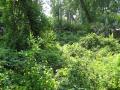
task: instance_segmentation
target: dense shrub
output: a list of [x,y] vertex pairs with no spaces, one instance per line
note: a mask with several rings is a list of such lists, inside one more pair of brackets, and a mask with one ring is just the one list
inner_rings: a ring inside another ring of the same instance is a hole
[[[67,64],[65,67],[58,70],[57,69],[56,79],[58,80],[59,84],[58,86],[59,90],[64,90],[62,89],[71,90],[81,90],[79,89],[88,90],[119,90],[120,87],[119,82],[120,77],[119,76],[119,71],[120,55],[118,54],[120,50],[119,49],[119,45],[118,41],[112,38],[105,38],[101,36],[98,36],[94,34],[90,35],[89,35],[80,39],[80,42],[75,43],[71,44],[67,44],[62,47],[59,47],[59,48],[62,52],[62,56]],[[91,46],[93,47],[88,47]]]
[[56,39],[61,45],[68,44],[66,43],[71,44],[79,40],[80,34],[79,36],[79,32],[75,32],[67,31],[57,31],[56,34],[57,34]]
[[49,67],[53,68],[54,72],[55,71],[63,66],[64,66],[65,63],[64,62],[63,58],[61,56],[61,52],[58,51],[54,49],[55,50],[52,49],[48,49],[50,50],[42,50],[35,53],[34,54],[35,59],[36,57],[36,62],[41,63],[47,64]]
[[[120,56],[119,54],[120,50],[119,48],[120,46],[117,40],[113,39],[112,37],[106,38],[102,37],[104,36],[99,36],[95,34],[90,34],[86,36],[78,37],[76,37],[76,41],[73,40],[71,44],[69,40],[68,41],[67,45],[65,42],[62,46],[60,41],[56,39],[57,37],[54,31],[48,31],[51,33],[46,33],[46,31],[45,31],[40,38],[35,38],[31,36],[30,42],[31,44],[31,49],[26,51],[20,51],[20,52],[9,49],[0,48],[1,52],[0,53],[0,61],[1,59],[0,66],[0,89],[21,90],[81,90],[79,89],[88,90],[119,90],[120,88],[120,79],[119,75],[120,69]],[[62,41],[66,42],[65,39]]]
[[[56,20],[54,25],[53,23],[54,29],[59,30],[69,31],[73,32],[80,31],[82,35],[83,34],[86,34],[92,32],[91,24],[87,23],[82,24],[74,22],[69,22],[65,20],[61,20],[63,21],[58,21],[60,22],[57,21]],[[61,24],[60,25],[60,23],[61,23]]]
[[82,38],[81,40],[80,38],[80,45],[87,49],[95,51],[93,50],[99,50],[100,48],[109,47],[110,51],[117,52],[119,52],[120,50],[120,46],[118,42],[118,41],[111,37],[107,38],[102,37],[104,36],[99,36],[95,34],[91,34],[87,35],[87,36]]
[[[63,51],[63,56],[67,62],[69,64],[66,67],[66,68],[58,70],[57,75],[56,73],[56,78],[59,82],[59,88],[60,90],[64,89],[68,90],[69,89],[78,90],[82,89],[91,90],[99,90],[116,89],[114,90],[119,89],[120,85],[119,84],[119,70],[120,56],[119,54],[115,55],[112,55],[112,53],[108,53],[107,49],[101,50],[96,53],[97,52],[91,52],[83,48],[77,43],[72,45],[64,46]],[[106,55],[103,54],[105,53]]]
[[[25,84],[27,88],[27,90],[45,90],[43,89],[50,90],[55,90],[57,84],[56,83],[55,79],[53,78],[53,74],[52,69],[50,69],[43,65],[37,64],[33,62],[33,64],[30,62],[29,62],[27,67],[25,71],[25,80],[26,80]],[[34,66],[31,66],[32,65]]]
[[30,49],[28,54],[30,58],[31,56],[35,58],[37,63],[44,64],[50,67],[54,70],[54,72],[58,69],[62,67],[64,65],[64,61],[62,57],[61,56],[62,52],[58,49],[57,42],[55,42],[56,38],[54,33],[53,31],[49,31],[50,33],[43,32],[45,33],[41,34],[43,35],[41,36],[45,38],[40,38],[36,39],[32,38],[31,41],[32,47],[31,51]]
[[[23,90],[42,90],[46,89],[49,90],[53,90],[55,89],[57,84],[56,83],[56,82],[53,77],[53,73],[52,69],[51,69],[47,67],[43,64],[39,64],[36,62],[34,57],[28,55],[31,55],[26,53],[28,52],[21,52],[17,54],[13,52],[12,51],[12,55],[7,56],[7,58],[2,58],[4,59],[3,62],[0,63],[0,68],[3,68],[0,71],[0,87],[5,90],[8,89],[13,90],[14,88],[14,90],[18,89]],[[23,56],[23,60],[22,58]],[[18,57],[19,56],[21,57]]]
[[73,64],[72,63],[77,61],[77,59],[86,57],[87,58],[93,58],[93,56],[94,56],[92,52],[80,46],[79,43],[75,43],[71,45],[65,45],[59,49],[62,51],[62,55],[64,58],[65,62],[69,65]]

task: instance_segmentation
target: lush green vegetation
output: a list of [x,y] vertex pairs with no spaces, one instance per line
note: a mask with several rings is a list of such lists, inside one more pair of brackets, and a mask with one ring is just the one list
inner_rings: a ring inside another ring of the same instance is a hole
[[120,90],[120,28],[120,1],[118,0],[50,0],[51,12],[52,17],[49,17],[44,14],[42,6],[43,6],[43,0],[0,0],[0,62],[0,90]]

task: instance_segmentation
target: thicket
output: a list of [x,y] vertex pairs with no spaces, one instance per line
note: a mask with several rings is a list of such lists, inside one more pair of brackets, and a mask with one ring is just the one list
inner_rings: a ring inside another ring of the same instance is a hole
[[[51,90],[64,90],[62,89],[69,90],[69,89],[76,90],[84,89],[89,90],[119,90],[120,88],[120,79],[119,75],[120,61],[119,49],[120,45],[117,40],[116,40],[112,38],[105,38],[101,36],[97,36],[96,34],[90,34],[86,36],[79,38],[79,42],[75,42],[62,45],[55,38],[53,39],[50,34],[46,37],[44,32],[44,39],[40,39],[39,38],[40,42],[36,42],[32,44],[33,46],[31,50],[25,51],[19,51],[21,52],[10,50],[12,49],[7,49],[1,48],[0,59],[1,59],[0,68],[0,85],[1,89],[6,90],[8,89],[13,90],[46,90],[44,89]],[[51,31],[52,35],[56,33],[52,31]],[[45,42],[45,41],[49,39],[49,41]],[[44,48],[40,46],[44,45]]]
[[[112,34],[107,31],[113,29],[112,25],[117,18],[118,23],[117,23],[116,27],[119,27],[119,16],[115,14],[115,19],[111,18],[114,13],[112,12],[117,9],[114,7],[118,7],[118,4],[112,8],[114,4],[111,4],[111,2],[116,3],[111,0],[104,0],[105,5],[101,4],[96,9],[97,1],[91,0],[89,1],[95,1],[91,3],[87,0],[83,2],[80,0],[80,6],[77,1],[71,0],[70,4],[67,0],[63,0],[63,2],[58,2],[61,0],[51,0],[53,4],[52,8],[53,16],[55,17],[50,20],[44,15],[42,8],[42,2],[35,0],[1,0],[0,3],[1,10],[3,11],[3,15],[1,18],[1,20],[4,25],[4,34],[0,40],[0,90],[120,90],[120,49],[119,38],[116,39]],[[100,11],[105,8],[106,6],[111,14],[110,16],[103,10],[103,17]],[[62,19],[63,15],[61,9],[64,8],[64,12],[67,16],[67,20]],[[78,15],[78,20],[73,20],[73,17],[69,17],[75,14]],[[91,21],[91,15],[95,16],[94,21]],[[81,6],[84,4],[89,6],[85,9],[85,6]],[[83,11],[76,14],[77,10]],[[69,7],[73,5],[79,7]],[[89,13],[87,13],[86,9],[88,9]],[[106,32],[108,33],[106,36]]]

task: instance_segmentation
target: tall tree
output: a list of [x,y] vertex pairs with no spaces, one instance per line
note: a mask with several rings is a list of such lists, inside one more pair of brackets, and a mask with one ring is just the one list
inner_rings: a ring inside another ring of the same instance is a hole
[[[120,1],[118,0],[63,0],[61,5],[59,4],[56,3],[60,0],[52,0],[52,4],[54,4],[52,8],[52,11],[55,15],[55,12],[59,12],[59,10],[60,9],[63,9],[62,10],[63,13],[60,15],[65,18],[66,17],[67,17],[67,21],[71,21],[70,22],[75,20],[79,22],[81,21],[82,23],[87,22],[91,22],[95,21],[95,22],[99,19],[101,18],[101,20],[104,16],[104,14],[106,19],[107,17],[107,12],[111,13],[112,15],[112,13],[117,14],[118,9],[120,4]],[[75,16],[76,16],[76,19],[72,17]],[[58,7],[60,5],[60,8]],[[56,9],[58,8],[59,8],[59,9]]]
[[46,19],[43,13],[42,14],[42,9],[41,2],[40,2],[37,0],[9,0],[5,2],[4,7],[4,21],[6,32],[6,45],[11,48],[13,48],[19,50],[24,50],[30,47],[29,43],[30,33],[34,33],[32,34],[36,37],[40,35],[40,31],[44,29],[44,26],[46,22]]

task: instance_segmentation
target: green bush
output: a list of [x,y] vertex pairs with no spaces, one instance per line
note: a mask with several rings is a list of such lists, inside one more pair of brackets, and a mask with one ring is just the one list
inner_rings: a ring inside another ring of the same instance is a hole
[[86,57],[87,58],[93,58],[93,56],[94,56],[92,52],[80,46],[79,43],[75,43],[71,45],[65,45],[59,49],[62,51],[62,56],[63,56],[65,61],[67,65],[71,65],[73,62],[77,62],[77,59]]
[[79,36],[80,38],[79,32],[74,33],[76,32],[64,31],[66,32],[62,31],[58,31],[56,32],[57,36],[56,35],[57,38],[56,39],[61,45],[68,44],[66,43],[71,44],[79,40]]
[[[119,90],[120,87],[119,80],[120,79],[119,74],[120,57],[119,52],[119,44],[115,39],[111,38],[105,38],[101,36],[98,36],[94,34],[92,35],[87,36],[89,37],[84,37],[80,40],[84,40],[82,42],[74,43],[70,45],[71,44],[67,44],[59,48],[62,52],[62,56],[64,59],[67,65],[65,67],[58,70],[57,71],[56,78],[59,84],[58,86],[59,90],[64,90],[62,89],[71,90],[81,90],[79,89],[88,90]],[[87,47],[87,45],[91,45],[93,47],[89,48]],[[94,42],[89,42],[90,40]],[[99,44],[99,48],[98,46]],[[87,43],[84,43],[85,42]]]
[[82,38],[81,40],[80,38],[80,45],[85,48],[93,51],[99,50],[101,48],[107,47],[106,46],[110,48],[110,51],[117,52],[119,52],[120,50],[120,46],[118,42],[118,41],[111,37],[107,38],[102,37],[104,36],[99,36],[95,34],[91,34],[87,35],[87,36]]
[[46,66],[44,65],[46,64],[41,64],[37,63],[35,58],[32,56],[30,56],[29,52],[18,52],[18,55],[17,52],[11,52],[13,53],[8,56],[4,58],[1,59],[4,59],[3,62],[0,63],[0,88],[4,89],[5,90],[9,89],[12,90],[18,90],[16,89],[25,90],[45,90],[43,89],[51,90],[55,90],[57,86],[57,84],[54,78],[53,77],[53,70]]
[[34,54],[35,59],[36,57],[36,62],[41,63],[47,64],[49,67],[53,68],[54,72],[58,69],[64,66],[65,63],[64,62],[63,58],[61,56],[61,52],[58,51],[54,49],[48,49],[46,50],[42,50],[35,53]]
[[111,56],[113,55],[108,55],[103,57],[101,53],[101,56],[98,52],[99,55],[95,55],[95,57],[93,58],[86,56],[85,56],[81,58],[76,58],[72,56],[71,58],[77,61],[70,63],[69,64],[70,60],[71,59],[67,58],[68,60],[69,65],[64,69],[60,69],[56,75],[56,77],[59,82],[59,89],[61,90],[65,88],[67,90],[71,89],[76,90],[81,90],[79,89],[88,90],[108,90],[110,89],[115,90],[119,90],[120,86],[120,79],[119,75],[120,61],[120,57],[119,53],[118,55]]
[[33,62],[34,63],[29,62],[27,67],[25,71],[25,76],[24,76],[26,81],[25,84],[27,88],[27,90],[46,90],[44,89],[49,90],[55,90],[56,88],[56,84],[57,86],[55,79],[53,78],[53,74],[52,69],[50,69],[43,65],[37,64]]
[[30,50],[24,51],[20,51],[20,52],[9,49],[0,48],[1,52],[0,53],[0,89],[7,90],[7,89],[12,90],[65,90],[81,90],[79,89],[88,90],[119,90],[120,88],[120,79],[119,75],[120,69],[120,56],[119,54],[120,50],[119,48],[120,46],[117,40],[113,39],[112,37],[106,38],[102,37],[104,36],[99,36],[95,34],[90,34],[86,36],[79,37],[75,37],[78,39],[78,42],[66,43],[68,44],[64,43],[62,46],[59,41],[56,39],[57,37],[54,31],[49,31],[50,33],[45,32],[41,38],[36,38],[36,39],[31,36],[30,42],[32,46]]

